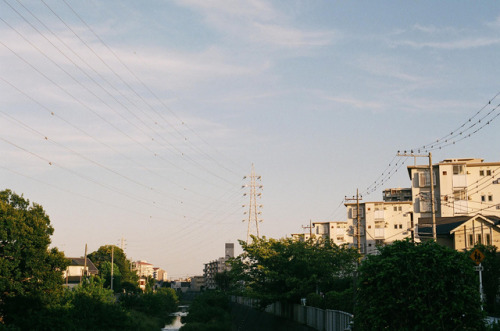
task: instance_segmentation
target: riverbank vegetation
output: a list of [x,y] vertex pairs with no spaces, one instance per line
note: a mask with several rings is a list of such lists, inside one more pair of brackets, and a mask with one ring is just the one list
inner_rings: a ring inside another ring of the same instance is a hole
[[[83,277],[81,284],[72,289],[63,287],[63,272],[69,264],[63,253],[54,248],[49,249],[50,237],[54,232],[48,216],[40,205],[31,203],[22,196],[16,194],[9,190],[0,191],[0,330],[152,330],[162,328],[170,319],[169,314],[176,311],[178,299],[174,289],[164,288],[154,292],[141,293],[133,276],[129,272],[126,258],[121,250],[117,249],[116,267],[122,277],[117,277],[116,284],[121,293],[116,293],[108,288],[109,276],[105,271],[101,276]],[[107,245],[93,256],[101,256],[97,260],[101,271],[109,267],[106,255]]]

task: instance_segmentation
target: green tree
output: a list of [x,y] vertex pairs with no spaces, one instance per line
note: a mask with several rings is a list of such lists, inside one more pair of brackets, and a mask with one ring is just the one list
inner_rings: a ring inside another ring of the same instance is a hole
[[232,279],[233,288],[239,286],[244,292],[243,294],[260,299],[263,306],[277,301],[296,303],[310,293],[317,293],[330,291],[338,279],[351,276],[355,268],[355,263],[360,255],[355,249],[344,246],[338,246],[330,240],[311,240],[304,242],[287,238],[283,238],[279,240],[253,237],[252,243],[247,244],[243,241],[239,241],[245,252],[230,262],[232,267],[230,274]]
[[50,237],[54,231],[50,223],[49,217],[40,205],[31,203],[27,200],[9,190],[0,191],[0,319],[5,323],[15,323],[24,319],[32,312],[43,309],[57,301],[63,292],[63,283],[62,272],[69,263],[62,253],[55,248],[49,249]]
[[138,313],[145,315],[151,320],[160,328],[172,319],[169,315],[177,310],[178,298],[174,289],[168,288],[160,288],[155,292],[142,293],[123,295],[120,300],[123,306],[129,310]]
[[181,318],[181,322],[186,323],[180,330],[183,331],[205,331],[218,330],[222,331],[227,330],[231,330],[231,321],[229,301],[227,295],[218,291],[209,291],[197,296],[196,296],[189,308],[189,314],[186,316]]
[[[87,255],[87,256],[96,266],[99,270],[101,274],[109,275],[110,273],[107,269],[110,265],[112,257],[112,248],[113,250],[113,262],[118,268],[118,270],[114,270],[121,276],[114,283],[114,288],[115,292],[119,292],[123,290],[134,292],[138,291],[138,277],[136,273],[131,270],[131,261],[128,260],[123,250],[116,246],[112,245],[105,245],[98,248],[98,250]],[[109,287],[111,282],[107,282],[105,285]]]
[[[100,264],[99,273],[99,277],[103,279],[104,279],[104,287],[109,288],[111,288],[111,272],[112,274],[111,262],[105,261]],[[121,287],[122,279],[121,273],[118,267],[114,262],[113,265],[113,289],[117,292],[118,292],[123,289],[122,285]]]
[[469,257],[465,254],[440,245],[432,241],[416,244],[407,240],[397,241],[390,245],[379,248],[381,254],[367,256],[359,267],[358,292],[355,308],[355,328],[359,330],[480,330],[484,328],[480,301],[478,291],[478,280]]

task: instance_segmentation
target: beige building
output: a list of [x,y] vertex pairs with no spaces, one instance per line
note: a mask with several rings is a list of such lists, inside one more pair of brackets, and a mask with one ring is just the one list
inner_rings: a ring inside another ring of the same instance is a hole
[[347,236],[348,226],[347,221],[335,221],[333,222],[314,222],[309,226],[311,226],[310,231],[300,234],[292,234],[291,237],[297,240],[306,241],[310,238],[317,238],[330,239],[336,244],[340,246],[347,243]]
[[[496,216],[484,216],[478,213],[477,215],[467,216],[441,217],[436,218],[436,232],[437,242],[441,244],[456,250],[469,250],[477,244],[500,246],[500,218]],[[419,236],[423,240],[432,239],[432,218],[420,218],[418,225]]]
[[377,246],[387,244],[397,240],[401,240],[405,238],[412,238],[414,227],[412,215],[412,201],[381,201],[379,202],[367,202],[359,203],[359,228],[358,225],[358,207],[356,203],[349,203],[345,204],[347,211],[348,227],[349,225],[347,240],[350,245],[358,248],[358,231],[359,233],[359,245],[361,254],[373,254],[377,252]]
[[[500,162],[485,163],[482,159],[466,158],[446,159],[433,165],[434,195],[435,213],[436,217],[450,217],[481,214],[500,216]],[[412,199],[414,206],[415,219],[431,217],[431,192],[429,170],[429,165],[416,165],[407,167],[412,185]]]

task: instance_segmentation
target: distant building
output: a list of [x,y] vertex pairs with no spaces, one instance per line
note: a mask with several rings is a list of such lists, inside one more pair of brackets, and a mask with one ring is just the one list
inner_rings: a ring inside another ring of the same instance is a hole
[[153,278],[158,281],[160,282],[162,281],[166,281],[168,280],[167,273],[166,271],[158,267],[153,267]]
[[358,227],[357,219],[358,208],[356,203],[348,203],[344,205],[347,207],[347,215],[349,227],[348,234],[348,243],[354,247],[358,247],[358,230],[359,232],[359,245],[361,254],[373,254],[377,252],[377,246],[391,243],[396,240],[400,240],[406,238],[411,238],[414,233],[414,227],[412,215],[412,201],[397,201],[393,202],[381,201],[379,202],[367,202],[359,203],[359,218],[360,222]]
[[348,225],[347,221],[336,221],[332,222],[312,222],[310,230],[311,231],[300,234],[292,234],[292,238],[302,241],[306,241],[310,238],[314,238],[319,239],[319,238],[332,240],[335,244],[340,245],[347,243],[347,237]]
[[204,289],[205,289],[206,285],[205,278],[204,276],[195,276],[191,278],[191,282],[190,289],[191,291],[198,292]]
[[391,188],[383,190],[383,201],[387,202],[404,201],[412,201],[412,189],[410,188]]
[[145,261],[141,260],[141,261],[132,262],[132,269],[136,272],[139,277],[145,277],[145,278],[154,276],[154,268],[153,264],[151,264]]
[[85,258],[81,257],[79,258],[69,257],[68,260],[70,260],[70,264],[65,271],[63,271],[64,284],[68,287],[73,287],[81,283],[84,276],[94,276],[98,274],[98,270],[89,258]]
[[234,258],[234,243],[225,243],[225,257],[221,257],[217,259],[204,264],[204,276],[206,289],[216,289],[217,287],[215,280],[215,274],[230,270],[230,266],[227,262],[230,258]]

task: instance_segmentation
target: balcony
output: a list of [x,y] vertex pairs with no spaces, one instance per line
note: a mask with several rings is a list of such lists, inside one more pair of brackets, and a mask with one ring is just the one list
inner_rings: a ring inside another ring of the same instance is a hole
[[385,229],[383,228],[375,228],[374,231],[374,238],[377,239],[384,239],[385,237]]

